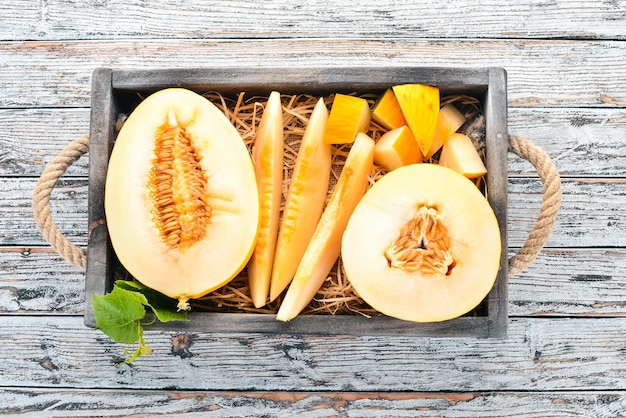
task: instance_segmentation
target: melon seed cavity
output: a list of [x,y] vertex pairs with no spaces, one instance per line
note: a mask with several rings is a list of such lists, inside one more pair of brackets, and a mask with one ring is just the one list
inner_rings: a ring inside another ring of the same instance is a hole
[[450,242],[447,229],[443,224],[436,209],[425,205],[418,205],[414,217],[406,224],[402,228],[397,239],[388,247],[384,254],[387,260],[389,267],[401,269],[408,272],[421,272],[427,274],[438,274],[449,275],[455,263],[450,250]]
[[206,186],[206,175],[200,163],[201,157],[194,148],[192,137],[185,128],[176,123],[173,127],[168,123],[160,129],[155,138],[155,156],[153,160],[149,183],[149,187],[153,208],[153,220],[159,231],[162,240],[168,248],[183,251],[188,249],[205,236],[211,213],[211,208],[208,203],[208,194]]

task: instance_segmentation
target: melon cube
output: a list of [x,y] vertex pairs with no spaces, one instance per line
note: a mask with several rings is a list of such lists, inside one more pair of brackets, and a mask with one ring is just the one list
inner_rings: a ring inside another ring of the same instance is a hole
[[370,126],[371,116],[369,106],[366,100],[358,97],[340,94],[336,94],[332,105],[325,131],[324,142],[328,144],[339,144],[352,143],[359,132],[367,132]]
[[403,115],[417,142],[423,155],[427,155],[430,150],[434,135],[440,106],[440,102],[439,89],[435,87],[421,84],[405,84],[393,86],[393,90],[403,114]]
[[479,177],[486,174],[487,170],[480,156],[474,146],[471,140],[467,135],[460,133],[455,133],[451,135],[443,146],[439,161],[440,165],[445,166],[461,174],[470,179]]
[[401,109],[394,93],[392,89],[387,89],[383,95],[381,95],[372,108],[371,115],[372,119],[380,124],[380,125],[389,130],[395,129],[405,125],[407,125]]
[[410,129],[405,125],[384,133],[377,142],[374,149],[374,161],[387,170],[391,171],[402,166],[422,162],[422,154]]
[[434,136],[433,139],[430,150],[425,156],[426,159],[430,158],[442,147],[449,137],[451,135],[457,131],[466,121],[466,117],[452,104],[448,104],[440,109]]

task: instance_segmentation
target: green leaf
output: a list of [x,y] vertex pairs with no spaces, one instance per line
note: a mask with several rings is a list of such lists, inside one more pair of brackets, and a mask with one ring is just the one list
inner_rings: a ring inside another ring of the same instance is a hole
[[148,304],[146,297],[142,294],[137,292],[131,291],[114,286],[112,292],[103,296],[93,295],[93,302],[94,316],[96,323],[96,328],[99,329],[107,335],[114,341],[129,344],[137,342],[141,332],[140,320],[145,316],[146,311],[144,306]]
[[146,286],[137,281],[129,280],[116,280],[113,286],[122,288],[126,290],[135,291],[139,291],[139,292],[147,288]]
[[187,321],[187,311],[178,311],[177,305],[177,301],[151,289],[147,288],[140,293],[145,295],[150,303],[148,304],[160,322],[179,321]]
[[146,296],[148,303],[145,305],[150,307],[159,321],[163,322],[176,321],[187,321],[187,311],[178,311],[176,300],[168,297],[136,281],[123,281],[119,280],[115,282],[115,286],[131,291],[136,291]]
[[[136,281],[118,280],[109,294],[102,296],[93,295],[93,305],[96,328],[99,329],[116,342],[125,343],[129,345],[123,352],[128,357],[124,363],[132,363],[136,358],[149,354],[152,349],[145,344],[143,337],[142,319],[146,316],[148,306],[157,319],[163,322],[178,320],[187,321],[187,315],[186,311],[179,312],[177,308],[177,301],[147,287]],[[139,343],[139,347],[135,349],[134,343]]]

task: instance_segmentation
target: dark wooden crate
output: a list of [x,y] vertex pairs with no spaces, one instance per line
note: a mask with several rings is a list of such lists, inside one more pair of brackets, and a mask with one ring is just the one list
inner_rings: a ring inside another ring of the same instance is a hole
[[380,93],[393,85],[407,83],[421,83],[436,86],[441,90],[441,96],[464,94],[480,99],[486,123],[486,164],[488,171],[486,182],[488,199],[499,222],[501,232],[502,254],[499,273],[494,286],[484,302],[486,312],[477,316],[466,316],[447,321],[434,323],[414,323],[381,316],[368,318],[357,315],[301,315],[286,324],[275,319],[274,315],[239,313],[190,312],[190,322],[182,323],[154,324],[153,328],[187,331],[337,335],[405,335],[443,337],[506,337],[508,317],[507,276],[507,106],[506,71],[500,68],[350,67],[326,68],[250,68],[213,68],[146,70],[116,70],[101,68],[94,71],[92,81],[89,186],[89,220],[85,306],[85,325],[95,327],[92,304],[92,295],[102,295],[112,289],[115,256],[108,237],[103,203],[105,179],[109,158],[116,134],[115,125],[119,115],[130,111],[140,92],[144,97],[166,87],[183,87],[199,92],[216,91],[226,96],[233,96],[243,91],[248,95],[267,95],[274,90],[287,94],[307,93],[321,96],[333,93]]

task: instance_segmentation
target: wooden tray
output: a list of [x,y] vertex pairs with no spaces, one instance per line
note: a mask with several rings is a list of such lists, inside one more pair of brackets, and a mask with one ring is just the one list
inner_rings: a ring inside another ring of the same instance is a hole
[[85,302],[85,325],[95,327],[92,304],[92,294],[102,295],[111,290],[113,285],[113,265],[116,258],[109,241],[103,204],[105,179],[109,158],[116,135],[115,125],[120,114],[128,112],[139,93],[144,97],[155,91],[169,87],[183,87],[199,92],[217,91],[226,96],[234,96],[243,91],[248,95],[267,95],[275,89],[283,94],[307,93],[321,96],[333,93],[380,93],[395,84],[420,83],[436,86],[441,90],[441,96],[461,94],[473,96],[480,101],[486,125],[486,155],[488,199],[499,222],[501,232],[502,254],[499,273],[494,286],[484,302],[484,313],[477,316],[466,316],[438,323],[414,323],[381,316],[368,318],[358,315],[301,315],[286,324],[276,320],[273,314],[190,312],[190,322],[159,323],[152,325],[152,329],[167,329],[191,332],[314,334],[333,335],[405,335],[443,337],[506,337],[508,316],[507,273],[507,106],[506,71],[500,68],[434,68],[414,67],[252,68],[214,68],[147,70],[116,70],[101,68],[94,71],[92,80],[90,140],[89,149],[89,221]]

